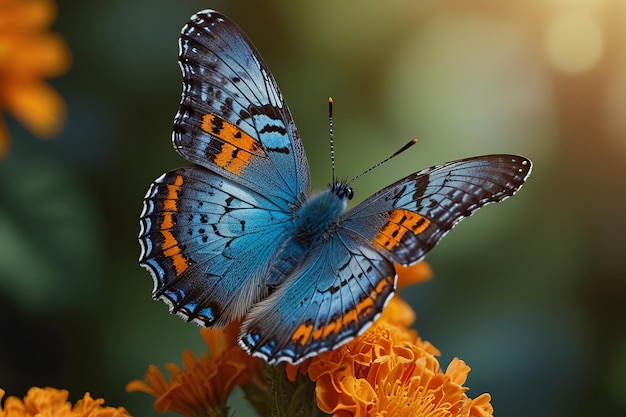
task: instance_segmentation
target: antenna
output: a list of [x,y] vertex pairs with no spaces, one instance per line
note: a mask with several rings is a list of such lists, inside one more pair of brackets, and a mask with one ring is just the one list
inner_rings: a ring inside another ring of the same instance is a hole
[[328,100],[329,108],[329,132],[330,150],[331,156],[332,178],[332,184],[334,184],[336,180],[335,179],[335,156],[334,151],[333,128],[333,100],[330,96]]
[[360,174],[356,176],[349,181],[348,181],[346,185],[351,183],[357,179],[387,162],[405,151],[417,143],[418,139],[414,138],[398,150],[391,155],[385,159],[377,163],[371,167],[367,169]]

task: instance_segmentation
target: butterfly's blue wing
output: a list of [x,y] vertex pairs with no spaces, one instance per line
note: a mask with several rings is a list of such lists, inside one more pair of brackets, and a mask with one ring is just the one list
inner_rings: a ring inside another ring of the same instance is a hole
[[153,184],[145,198],[139,237],[142,249],[139,262],[153,275],[155,285],[153,296],[167,301],[171,309],[187,319],[208,326],[221,326],[243,316],[251,305],[268,294],[262,278],[274,259],[274,252],[284,243],[292,208],[309,191],[309,174],[306,156],[289,111],[270,72],[251,42],[236,24],[217,12],[207,10],[194,14],[182,31],[179,43],[179,62],[183,76],[183,91],[179,110],[175,117],[173,143],[179,154],[201,167],[185,168],[166,173]]
[[510,155],[490,155],[446,163],[415,173],[383,189],[339,217],[333,231],[321,246],[314,249],[303,266],[293,274],[285,284],[267,299],[254,306],[243,325],[241,345],[250,352],[270,362],[282,361],[297,362],[321,351],[333,349],[362,332],[380,313],[395,289],[395,271],[392,263],[412,264],[420,260],[454,225],[486,204],[500,201],[512,195],[519,189],[530,173],[531,163],[526,158]]
[[313,248],[301,266],[271,296],[255,305],[242,325],[240,344],[249,352],[264,359],[269,363],[284,361],[297,363],[320,352],[333,349],[353,338],[366,329],[379,314],[394,291],[396,274],[393,265],[359,236],[345,230],[333,236],[320,245]]
[[173,312],[205,326],[224,325],[243,316],[251,305],[267,295],[263,278],[290,228],[291,216],[266,197],[200,167],[186,167],[165,174],[155,181],[146,195],[140,222],[141,230],[139,235],[142,251],[140,262],[153,276],[155,286],[153,296],[167,302]]
[[528,159],[514,155],[487,155],[450,162],[420,171],[404,178],[378,192],[344,214],[341,221],[341,227],[360,235],[391,261],[405,265],[416,263],[421,260],[454,225],[488,203],[498,202],[511,196],[519,189],[530,174],[532,165]]
[[309,171],[304,149],[289,111],[272,75],[260,55],[244,33],[235,23],[217,12],[206,10],[194,15],[183,29],[179,43],[179,62],[183,75],[183,91],[179,110],[175,118],[173,141],[175,148],[185,158],[255,191],[282,200],[287,207],[309,190]]

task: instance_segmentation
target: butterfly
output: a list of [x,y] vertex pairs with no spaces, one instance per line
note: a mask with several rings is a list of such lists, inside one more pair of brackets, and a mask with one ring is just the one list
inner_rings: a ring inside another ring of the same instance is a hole
[[246,351],[272,364],[279,362],[298,363],[323,351],[332,350],[360,334],[376,319],[396,289],[395,264],[409,265],[420,261],[454,225],[488,203],[498,202],[514,194],[530,175],[532,163],[526,158],[514,155],[487,155],[449,162],[416,172],[386,187],[349,210],[347,206],[354,193],[348,183],[339,181],[317,194],[311,194],[308,163],[302,143],[287,105],[270,71],[251,41],[235,23],[216,11],[204,10],[193,15],[182,31],[179,43],[179,62],[184,79],[181,103],[175,118],[172,141],[178,154],[195,165],[176,169],[160,176],[150,187],[144,199],[140,222],[140,265],[149,271],[154,281],[153,298],[165,300],[172,312],[206,327],[218,328],[241,320],[238,342]]

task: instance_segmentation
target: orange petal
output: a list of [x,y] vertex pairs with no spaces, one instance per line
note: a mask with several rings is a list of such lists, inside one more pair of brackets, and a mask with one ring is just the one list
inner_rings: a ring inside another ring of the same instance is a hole
[[411,266],[403,266],[395,263],[395,268],[398,275],[398,280],[397,284],[398,288],[427,281],[432,278],[432,271],[430,267],[426,262],[423,261]]
[[465,362],[455,357],[450,363],[447,368],[445,373],[453,382],[457,384],[462,385],[466,382],[468,375],[471,369]]
[[31,415],[42,415],[50,413],[51,411],[56,415],[62,416],[69,415],[71,404],[67,401],[69,393],[67,390],[60,390],[48,387],[44,388],[35,387],[31,387],[27,393],[23,400],[24,405],[30,416]]
[[476,398],[469,401],[466,405],[469,410],[468,417],[492,417],[494,409],[490,402],[491,398],[490,394],[484,393]]
[[2,49],[1,51],[3,72],[5,77],[21,80],[32,78],[47,78],[59,76],[67,72],[71,64],[71,54],[67,45],[61,36],[56,34],[43,34],[34,36],[18,37],[5,40],[2,44]]
[[20,31],[42,29],[49,27],[56,17],[57,13],[57,8],[55,2],[48,0],[31,0],[29,1],[16,1],[1,5],[3,9],[0,15],[0,25],[5,31],[10,30],[18,30]]
[[57,92],[43,82],[39,81],[31,81],[27,83],[11,84],[6,84],[3,86],[5,99],[7,103],[7,107],[13,116],[28,128],[34,134],[43,138],[48,138],[58,133],[62,126],[65,118],[65,105],[63,100]]
[[141,380],[133,380],[126,385],[126,392],[143,392],[156,397],[166,390],[168,386],[168,384],[162,372],[154,365],[150,365],[145,376],[145,382]]
[[396,295],[389,302],[381,314],[380,320],[385,320],[389,323],[396,326],[400,326],[408,328],[415,320],[415,313],[411,307],[404,301]]

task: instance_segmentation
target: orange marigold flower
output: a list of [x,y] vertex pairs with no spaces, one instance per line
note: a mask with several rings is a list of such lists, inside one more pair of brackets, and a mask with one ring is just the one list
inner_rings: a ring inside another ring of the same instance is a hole
[[[68,391],[51,388],[48,387],[44,388],[32,387],[23,400],[13,396],[8,397],[4,403],[4,407],[0,407],[0,417],[40,417],[44,416],[67,417],[130,417],[130,414],[122,407],[115,408],[113,407],[103,406],[104,399],[93,399],[89,393],[85,393],[84,397],[76,402],[74,406],[67,401],[68,395]],[[4,391],[0,389],[0,400],[4,395]]]
[[[365,333],[333,351],[322,353],[298,366],[287,366],[288,377],[293,381],[298,370],[308,374],[312,381],[316,381],[316,397],[319,410],[337,417],[396,416],[400,417],[429,416],[489,417],[493,412],[488,394],[484,394],[475,399],[468,398],[463,386],[470,369],[464,362],[456,358],[452,360],[446,371],[442,371],[436,357],[440,353],[435,347],[419,338],[416,331],[408,328],[416,317],[413,311],[400,297],[394,296],[379,318]],[[399,284],[420,282],[430,277],[430,270],[426,264],[421,263],[409,268],[399,268]]]
[[[51,0],[1,0],[0,8],[0,110],[5,110],[27,127],[34,134],[43,138],[51,137],[59,131],[63,122],[65,111],[65,105],[59,94],[42,80],[61,75],[68,70],[71,61],[70,52],[64,40],[58,35],[47,31],[56,16],[56,4]],[[0,156],[5,155],[9,147],[9,138],[6,128],[0,119]]]
[[141,391],[156,397],[154,408],[161,413],[170,410],[185,416],[226,416],[228,411],[226,403],[231,391],[238,385],[254,382],[265,369],[262,361],[247,354],[236,342],[239,323],[233,323],[225,329],[214,330],[202,328],[201,334],[209,350],[209,355],[203,354],[197,359],[190,350],[183,351],[183,369],[172,363],[164,365],[171,375],[169,382],[155,365],[150,366],[145,376],[145,381],[135,380],[127,384],[126,391]]

